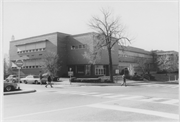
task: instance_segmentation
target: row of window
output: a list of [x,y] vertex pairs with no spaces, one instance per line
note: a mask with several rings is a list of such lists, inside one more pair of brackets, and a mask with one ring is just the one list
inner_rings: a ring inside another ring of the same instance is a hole
[[[29,56],[33,57],[35,55],[26,55],[27,57],[31,57]],[[42,56],[42,54],[37,55],[40,56]],[[22,57],[24,56],[19,56]]]
[[75,46],[71,46],[71,50],[80,49],[85,49],[86,47],[86,45],[77,45]]
[[105,67],[102,65],[95,65],[95,75],[105,75],[106,71]]
[[[135,55],[133,56],[125,54],[119,54],[119,57],[139,57]],[[151,58],[153,57],[148,57],[144,56],[146,57],[141,57],[144,58]]]
[[21,53],[26,53],[33,52],[44,51],[46,49],[44,48],[41,48],[37,49],[32,49],[28,50],[18,51],[16,52],[20,54]]
[[[41,65],[38,65],[34,66],[23,66],[22,69],[31,69],[38,68],[42,68],[42,66]],[[16,69],[18,67],[13,67],[11,68]]]

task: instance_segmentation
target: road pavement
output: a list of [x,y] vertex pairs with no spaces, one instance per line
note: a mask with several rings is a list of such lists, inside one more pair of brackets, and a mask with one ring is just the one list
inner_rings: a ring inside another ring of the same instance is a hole
[[21,84],[21,89],[34,89],[37,91],[31,93],[11,95],[4,95],[3,114],[3,122],[18,122],[35,121],[62,122],[92,121],[93,122],[105,121],[128,122],[179,122],[178,106],[179,104],[178,96],[179,90],[178,91],[179,85],[175,84],[144,83],[129,82],[127,87],[118,85],[67,85],[54,85],[52,89],[49,85],[46,89],[45,85],[25,84]]

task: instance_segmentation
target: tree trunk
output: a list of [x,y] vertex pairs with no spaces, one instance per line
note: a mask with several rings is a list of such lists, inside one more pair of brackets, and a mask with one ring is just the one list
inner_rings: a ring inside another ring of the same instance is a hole
[[112,61],[111,50],[112,49],[108,48],[109,62],[109,69],[110,81],[113,82],[114,82],[113,77],[113,72]]

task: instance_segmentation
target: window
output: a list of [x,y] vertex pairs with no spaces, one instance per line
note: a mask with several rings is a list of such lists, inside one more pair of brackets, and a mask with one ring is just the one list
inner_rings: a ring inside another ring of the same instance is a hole
[[95,75],[105,75],[105,69],[103,65],[95,65]]
[[33,52],[35,52],[35,49],[33,49]]
[[35,55],[30,55],[33,57]]
[[91,73],[91,65],[86,65],[85,68],[85,75],[90,75]]
[[79,45],[79,49],[83,48],[82,47],[82,45]]
[[28,51],[31,52],[31,50]]
[[32,66],[32,68],[35,68],[35,66]]
[[25,51],[22,52],[25,53]]
[[42,54],[39,54],[39,56],[42,56]]
[[33,77],[35,78],[39,78],[39,76],[37,75],[35,76]]
[[75,46],[71,46],[71,50],[74,50],[75,48]]
[[28,68],[28,66],[25,67]]
[[35,67],[38,68],[38,66]]
[[82,48],[85,48],[85,45],[82,45]]
[[28,67],[31,68],[31,66]]
[[29,57],[29,55],[26,56]]
[[84,74],[84,65],[81,65],[77,66],[77,73],[80,74]]
[[38,49],[35,50],[38,51]]

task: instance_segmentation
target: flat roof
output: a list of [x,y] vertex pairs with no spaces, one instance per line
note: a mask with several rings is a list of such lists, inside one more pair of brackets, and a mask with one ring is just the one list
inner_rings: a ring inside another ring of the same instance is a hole
[[67,34],[59,32],[54,32],[52,33],[44,34],[42,35],[34,36],[26,38],[16,40],[12,41],[10,41],[10,43],[13,42],[15,42],[29,39],[40,37],[49,35],[58,34],[58,33],[61,34],[70,35],[68,34]]

